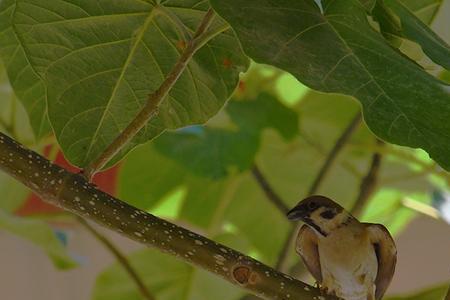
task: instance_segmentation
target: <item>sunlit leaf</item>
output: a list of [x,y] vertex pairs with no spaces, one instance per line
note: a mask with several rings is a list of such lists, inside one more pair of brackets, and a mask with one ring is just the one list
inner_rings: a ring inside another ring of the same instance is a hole
[[424,23],[417,17],[405,6],[399,0],[387,0],[383,2],[400,18],[402,31],[405,37],[420,44],[425,53],[436,63],[450,70],[450,46],[435,33]]
[[[382,189],[375,194],[372,200],[365,209],[361,218],[362,221],[372,223],[380,223],[384,225],[388,228],[392,235],[398,234],[412,219],[416,214],[415,212],[403,206],[402,202],[406,196],[400,190]],[[416,201],[420,201],[424,203],[429,202],[429,197],[425,194],[412,194],[408,195]]]
[[6,67],[10,81],[18,98],[23,104],[29,116],[29,120],[25,124],[31,123],[34,135],[39,139],[50,133],[50,127],[47,118],[45,95],[45,86],[36,71],[28,60],[26,51],[22,45],[16,29],[13,25],[14,14],[17,6],[16,1],[11,0],[0,1],[0,57],[3,61]]
[[[75,165],[84,166],[96,158],[130,122],[148,99],[148,95],[157,89],[175,64],[184,48],[186,41],[197,27],[208,8],[208,3],[202,0],[178,1],[167,1],[156,6],[148,2],[137,0],[124,2],[109,0],[93,2],[89,0],[77,1],[48,1],[31,0],[19,2],[13,11],[14,27],[31,66],[45,81],[47,90],[48,113],[53,128],[66,157]],[[220,109],[231,94],[238,82],[238,74],[246,69],[248,62],[231,30],[225,31],[224,22],[217,17],[210,29],[214,38],[195,55],[159,109],[159,113],[117,157],[115,162],[136,145],[150,140],[167,128],[176,128],[206,121]]]
[[366,13],[358,2],[345,0],[322,1],[322,5],[325,9],[323,15],[314,1],[282,1],[238,0],[226,1],[212,0],[211,2],[217,12],[229,22],[239,37],[247,54],[256,61],[273,65],[289,71],[301,81],[314,89],[326,92],[336,92],[352,95],[360,101],[363,107],[365,120],[373,132],[390,143],[424,148],[443,168],[450,169],[449,142],[447,134],[450,130],[449,122],[443,122],[450,113],[450,88],[427,73],[415,63],[406,58],[391,47],[379,33],[369,25]]
[[413,1],[409,0],[400,0],[402,4],[409,8],[420,20],[426,24],[431,24],[439,10],[444,0],[417,0]]

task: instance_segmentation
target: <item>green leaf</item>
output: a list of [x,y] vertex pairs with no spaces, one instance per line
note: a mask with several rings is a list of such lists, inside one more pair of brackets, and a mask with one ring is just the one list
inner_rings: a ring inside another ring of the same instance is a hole
[[64,247],[51,228],[43,221],[17,217],[0,210],[0,228],[28,240],[46,252],[53,262],[56,267],[60,269],[69,269],[74,267],[77,265],[68,255]]
[[35,136],[31,127],[28,115],[23,106],[18,100],[13,92],[8,80],[5,70],[0,60],[0,129],[4,132],[12,136],[17,140],[27,145],[33,145],[35,142]]
[[[46,82],[49,117],[58,140],[67,158],[75,165],[85,166],[97,157],[130,122],[142,107],[150,94],[158,88],[179,58],[186,41],[199,24],[208,8],[208,3],[201,0],[179,1],[167,1],[156,6],[148,2],[137,0],[123,2],[110,0],[93,2],[89,0],[51,1],[28,0],[19,2],[14,15],[14,25],[32,66]],[[213,39],[200,49],[190,62],[165,101],[160,106],[158,115],[145,127],[135,139],[120,152],[114,161],[118,160],[136,145],[150,140],[168,128],[177,128],[206,121],[220,109],[231,94],[238,82],[238,74],[247,68],[248,60],[243,54],[236,38],[223,21],[216,18],[210,29]]]
[[436,63],[442,65],[445,69],[450,69],[450,46],[435,33],[417,17],[405,6],[397,0],[385,0],[384,3],[401,19],[402,32],[406,38],[416,42],[420,45],[425,53]]
[[3,212],[11,213],[15,211],[24,203],[29,192],[24,186],[13,178],[2,172],[0,172],[0,190],[2,194],[0,205],[0,211],[5,211]]
[[[377,192],[373,197],[373,198],[364,210],[361,221],[372,223],[381,223],[387,227],[392,235],[396,235],[404,229],[405,227],[417,214],[413,211],[403,206],[402,201],[406,196],[405,194],[398,190],[384,188]],[[422,193],[424,194],[409,194],[408,196],[413,198],[416,201],[429,202],[429,195]]]
[[289,140],[295,137],[299,132],[299,119],[296,112],[282,104],[277,98],[266,93],[261,93],[256,99],[252,99],[236,101],[230,101],[227,106],[226,109],[232,121],[239,127],[241,131],[251,134],[260,135],[262,130],[269,128],[275,129],[284,139]]
[[[213,222],[221,222],[222,214],[219,221],[214,213],[222,200],[224,200],[222,194],[229,185],[229,183],[223,180],[210,179],[205,177],[198,177],[194,175],[174,161],[168,158],[156,151],[153,143],[138,148],[130,154],[122,166],[119,176],[118,185],[120,198],[133,205],[152,212],[153,213],[157,212],[187,221],[203,228],[207,228],[211,227]],[[176,211],[167,211],[159,212],[158,206],[164,205],[164,203],[174,201],[174,197],[179,197],[175,206]]]
[[385,300],[443,300],[449,288],[449,283],[444,283],[446,284],[441,285],[418,292],[417,293],[406,296],[399,296],[389,297]]
[[286,139],[292,139],[298,132],[298,116],[294,111],[284,106],[275,98],[267,94],[262,94],[253,100],[232,101],[228,103],[226,110],[238,129],[228,129],[197,126],[184,129],[173,133],[167,132],[155,140],[156,149],[162,154],[178,162],[181,166],[190,170],[196,175],[219,179],[229,175],[230,171],[235,170],[240,172],[250,169],[254,161],[255,156],[259,148],[261,132],[266,128],[272,128],[276,130]]
[[[129,261],[138,273],[155,298],[159,300],[183,300],[216,299],[219,294],[221,300],[234,300],[239,298],[244,292],[229,283],[203,270],[192,267],[165,254],[160,253],[155,250],[146,249],[134,253],[128,256]],[[93,293],[92,300],[141,300],[142,298],[135,285],[130,279],[121,266],[116,263],[102,272],[97,279]],[[220,241],[226,241],[230,246],[243,245],[238,237],[228,235],[217,238]]]
[[17,6],[16,1],[12,0],[0,1],[0,57],[5,64],[10,81],[17,96],[25,108],[28,114],[30,123],[37,140],[49,134],[51,129],[47,117],[47,111],[45,99],[45,87],[41,79],[28,59],[26,51],[22,45],[16,29],[13,25],[14,14]]
[[432,23],[442,4],[444,0],[417,0],[413,1],[409,0],[400,0],[402,4],[415,14],[423,23],[428,24]]
[[193,128],[189,128],[180,132],[170,133],[166,133],[159,137],[155,142],[156,149],[162,154],[167,156],[176,161],[183,167],[189,169],[196,175],[219,179],[228,175],[231,170],[235,169],[239,171],[250,169],[259,146],[258,137],[240,132],[234,132],[222,129],[208,128],[198,126]]
[[376,4],[377,0],[359,0],[362,5],[363,5],[366,10],[366,11],[371,12],[374,8]]
[[212,0],[211,2],[216,11],[230,23],[240,39],[247,54],[258,62],[274,65],[290,72],[307,85],[319,91],[344,93],[356,97],[363,105],[365,120],[374,133],[389,142],[416,148],[420,147],[424,149],[445,169],[450,169],[449,142],[450,123],[444,121],[450,113],[450,87],[428,74],[415,63],[409,60],[388,45],[382,36],[369,25],[365,11],[356,0],[321,1],[325,9],[324,15],[312,0],[306,1],[288,1],[234,0],[226,1]]

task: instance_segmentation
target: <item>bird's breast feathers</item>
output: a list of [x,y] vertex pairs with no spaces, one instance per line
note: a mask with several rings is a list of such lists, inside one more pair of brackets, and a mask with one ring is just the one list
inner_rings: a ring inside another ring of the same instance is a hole
[[322,286],[330,292],[345,298],[347,300],[367,300],[374,296],[374,284],[378,269],[376,253],[373,246],[364,230],[358,230],[349,226],[335,231],[327,237],[320,238],[318,242],[318,248],[323,278]]

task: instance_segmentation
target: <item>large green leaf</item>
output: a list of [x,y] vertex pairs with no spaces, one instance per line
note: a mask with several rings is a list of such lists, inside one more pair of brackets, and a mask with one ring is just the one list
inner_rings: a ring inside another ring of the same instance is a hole
[[450,46],[435,33],[412,12],[407,7],[397,0],[385,0],[384,3],[400,18],[402,30],[402,34],[407,38],[420,44],[423,50],[435,63],[439,64],[448,69],[450,69]]
[[450,123],[444,121],[450,113],[450,87],[428,74],[416,64],[390,47],[381,35],[369,25],[365,11],[356,0],[346,0],[322,1],[323,15],[313,0],[302,1],[234,0],[226,1],[212,0],[211,2],[217,12],[229,22],[239,37],[247,54],[257,61],[274,65],[292,73],[302,82],[315,89],[326,92],[339,92],[356,97],[363,105],[365,120],[373,132],[390,143],[424,148],[443,168],[450,169],[449,142]]
[[[178,59],[187,39],[197,27],[208,8],[208,3],[201,0],[178,1],[170,0],[156,6],[149,2],[137,0],[127,1],[102,0],[93,2],[89,0],[50,1],[28,0],[19,2],[14,12],[14,26],[33,69],[44,79],[47,87],[47,97],[49,117],[58,140],[67,158],[77,166],[84,166],[96,158],[130,122],[145,103],[149,94],[157,89]],[[238,74],[247,68],[248,62],[231,30],[223,32],[225,23],[217,17],[210,29],[214,38],[198,51],[161,106],[158,114],[116,158],[120,158],[134,146],[153,138],[167,128],[177,128],[191,124],[204,122],[217,112],[232,93],[238,81]]]
[[27,54],[23,46],[22,46],[15,27],[13,25],[13,19],[16,7],[16,1],[12,0],[4,0],[0,2],[0,57],[4,62],[12,85],[17,96],[24,106],[28,114],[33,131],[35,135],[38,139],[43,137],[50,132],[50,127],[47,118],[45,95],[45,87],[42,81],[28,59]]
[[43,221],[17,217],[0,210],[0,229],[4,230],[28,240],[46,252],[56,266],[61,269],[67,269],[75,267],[77,264],[68,255],[65,248],[62,243],[57,237],[53,229]]
[[[226,300],[234,300],[242,296],[243,292],[229,283],[219,278],[214,276],[203,270],[194,268],[165,254],[149,249],[136,252],[130,255],[129,259],[131,263],[135,268],[144,282],[156,299],[161,300],[186,300],[215,299]],[[106,269],[98,278],[93,293],[93,300],[141,300],[142,298],[135,285],[120,265],[116,264]],[[232,246],[242,247],[242,243],[237,236],[226,235],[218,237],[217,240],[224,242]]]

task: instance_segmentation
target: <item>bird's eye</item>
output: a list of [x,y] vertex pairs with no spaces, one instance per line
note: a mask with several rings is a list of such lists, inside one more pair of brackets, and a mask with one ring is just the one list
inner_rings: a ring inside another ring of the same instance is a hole
[[313,210],[317,208],[317,204],[314,202],[309,202],[308,204],[308,208],[311,210]]

